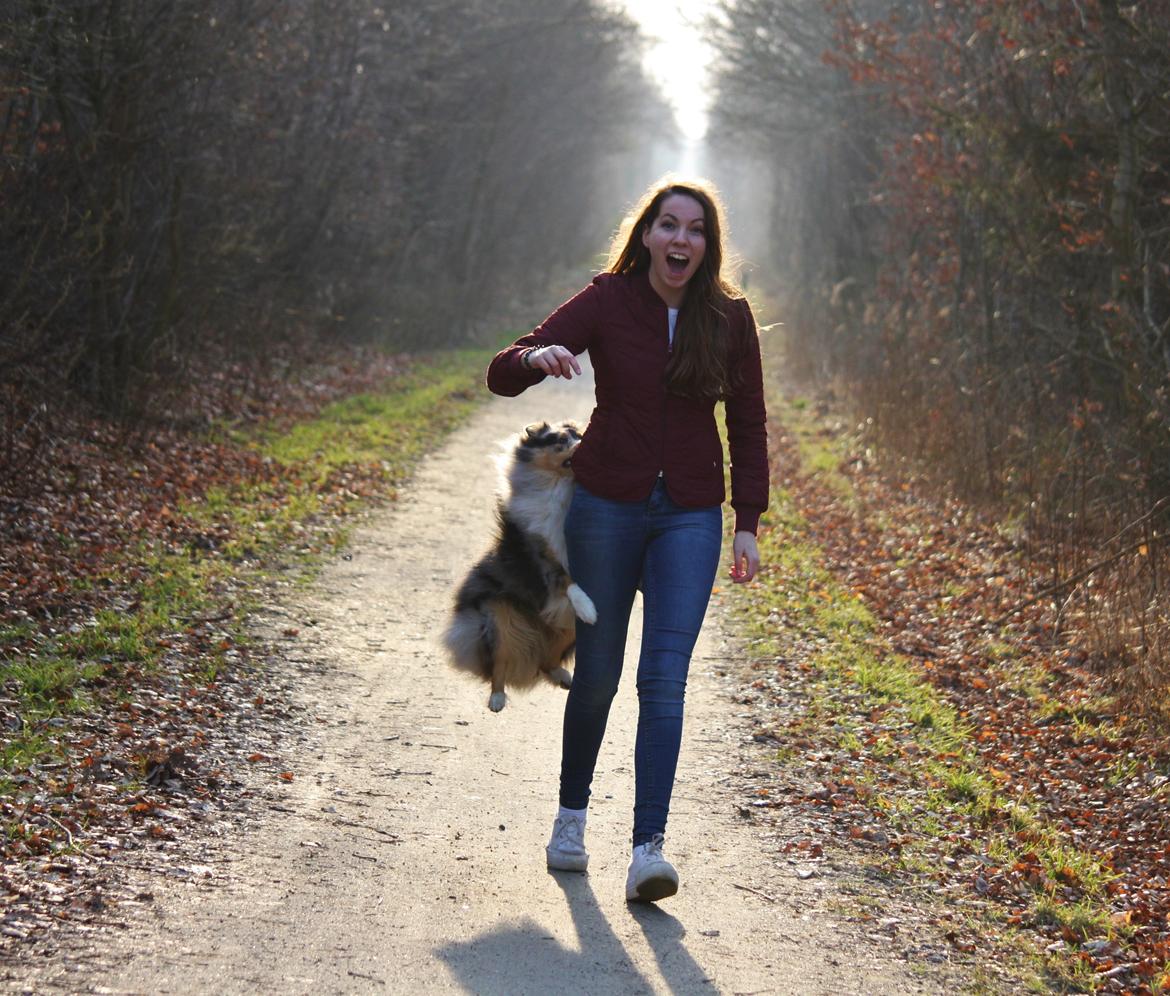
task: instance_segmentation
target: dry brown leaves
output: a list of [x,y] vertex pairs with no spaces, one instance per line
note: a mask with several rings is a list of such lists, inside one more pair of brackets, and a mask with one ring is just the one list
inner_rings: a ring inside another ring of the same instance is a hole
[[[835,580],[861,598],[880,623],[882,635],[896,651],[919,662],[927,678],[970,727],[984,769],[1007,798],[1026,797],[1076,848],[1099,857],[1117,876],[1107,887],[1113,925],[1133,931],[1127,945],[1099,938],[1090,941],[1029,917],[1030,899],[1040,892],[1074,903],[1082,893],[1075,868],[1045,869],[1029,849],[1029,830],[1015,833],[1021,857],[1006,867],[982,851],[983,826],[954,826],[944,838],[935,874],[938,888],[1001,903],[1008,921],[1044,934],[1044,946],[1075,947],[1105,991],[1147,993],[1170,961],[1170,820],[1166,816],[1170,776],[1170,737],[1118,713],[1110,681],[1072,635],[1056,633],[1054,606],[1041,600],[1012,615],[1008,623],[995,623],[1043,588],[1043,579],[993,527],[954,502],[927,499],[913,481],[891,479],[860,459],[841,465],[854,490],[851,502],[800,470],[794,446],[781,426],[772,427],[774,481],[791,494]],[[875,824],[866,800],[876,789],[859,783],[858,775],[877,776],[877,790],[910,799],[925,786],[902,782],[894,767],[876,763],[862,751],[845,752],[795,717],[792,730],[776,729],[776,742],[798,747],[826,775],[818,789],[799,799],[761,800],[756,805],[797,803],[832,817],[821,825],[863,846],[896,850],[903,842]],[[796,645],[776,677],[762,677],[758,687],[779,696],[797,693],[809,674]],[[899,743],[898,730],[885,725],[882,709],[862,719],[871,744],[879,736]],[[900,751],[914,753],[910,737],[902,737]],[[820,847],[809,839],[793,846]],[[1006,648],[1002,659],[988,649]]]
[[[5,908],[0,923],[0,946],[19,943],[60,922],[102,925],[110,916],[111,867],[232,813],[243,803],[233,769],[272,767],[272,779],[284,778],[277,759],[303,723],[287,706],[288,661],[275,673],[254,657],[258,649],[235,644],[235,606],[250,595],[226,569],[212,609],[200,617],[182,620],[157,638],[159,660],[149,669],[127,659],[108,659],[87,686],[91,710],[32,721],[25,717],[6,665],[0,700],[0,735],[42,736],[53,745],[32,761],[8,764],[0,811],[6,830],[0,861],[0,882]],[[194,551],[213,559],[234,534],[229,521],[194,521],[180,509],[212,488],[264,484],[273,503],[280,503],[290,485],[286,472],[247,447],[207,440],[208,425],[279,427],[312,416],[332,400],[376,387],[407,362],[351,347],[311,358],[271,358],[266,377],[240,365],[206,371],[177,393],[164,422],[128,429],[77,410],[73,400],[19,402],[53,431],[16,436],[0,486],[0,627],[24,627],[0,646],[0,660],[13,664],[42,639],[75,631],[102,610],[133,614],[149,568],[127,553],[146,539],[168,552]],[[320,485],[343,505],[364,485],[347,471]]]

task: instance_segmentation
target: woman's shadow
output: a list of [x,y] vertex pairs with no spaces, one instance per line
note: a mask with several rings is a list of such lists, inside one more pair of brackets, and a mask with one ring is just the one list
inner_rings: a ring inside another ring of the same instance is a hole
[[542,994],[550,992],[588,992],[653,993],[664,986],[673,994],[691,994],[712,991],[715,985],[684,945],[686,929],[677,918],[651,904],[630,904],[628,909],[642,930],[657,964],[658,985],[635,963],[599,905],[588,876],[569,873],[550,873],[563,891],[577,937],[577,950],[560,944],[541,924],[526,916],[521,922],[490,929],[480,935],[438,947],[434,954],[445,963],[467,991],[482,994]]

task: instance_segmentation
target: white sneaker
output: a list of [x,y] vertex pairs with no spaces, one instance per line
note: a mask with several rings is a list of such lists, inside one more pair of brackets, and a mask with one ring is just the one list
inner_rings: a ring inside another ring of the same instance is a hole
[[679,880],[678,871],[662,856],[663,834],[655,834],[651,841],[635,847],[627,878],[626,895],[628,901],[656,902],[673,895],[678,891]]
[[583,816],[570,816],[558,815],[555,820],[551,838],[546,850],[548,868],[554,870],[584,872],[587,868],[589,858],[584,843],[585,820]]

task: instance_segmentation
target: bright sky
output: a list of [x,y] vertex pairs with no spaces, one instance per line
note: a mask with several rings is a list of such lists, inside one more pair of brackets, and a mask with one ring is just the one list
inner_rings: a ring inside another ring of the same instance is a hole
[[662,87],[673,108],[681,130],[686,138],[693,141],[701,139],[706,130],[709,101],[707,90],[709,65],[714,54],[703,38],[702,23],[712,5],[710,0],[619,0],[629,13],[641,26],[651,41],[645,60],[647,71]]

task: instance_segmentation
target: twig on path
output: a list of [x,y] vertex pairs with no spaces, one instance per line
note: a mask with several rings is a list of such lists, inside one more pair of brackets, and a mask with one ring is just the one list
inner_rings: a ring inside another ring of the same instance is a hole
[[770,903],[776,902],[775,897],[759,890],[751,887],[736,883],[732,883],[735,888],[760,896]]
[[42,815],[63,831],[64,831],[68,838],[70,847],[76,846],[72,832],[59,821],[48,813],[42,813]]
[[360,859],[365,860],[376,863],[378,859],[376,857],[362,854],[357,852],[351,852],[351,855]]
[[490,769],[492,773],[500,775],[507,777],[510,777],[510,773],[504,772],[497,769]]
[[694,655],[691,661],[725,663],[740,663],[748,665],[771,662],[775,660],[774,656],[755,657],[738,654],[701,655]]
[[448,745],[424,743],[421,743],[416,746],[418,746],[439,749],[446,751],[457,750],[458,748],[452,745]]
[[376,833],[384,836],[390,838],[392,842],[396,843],[400,842],[400,838],[397,834],[369,825],[347,820],[342,819],[338,820],[324,820],[335,825],[340,825]]
[[347,975],[353,977],[375,982],[381,985],[385,986],[386,984],[385,980],[372,976],[350,970],[347,970]]

